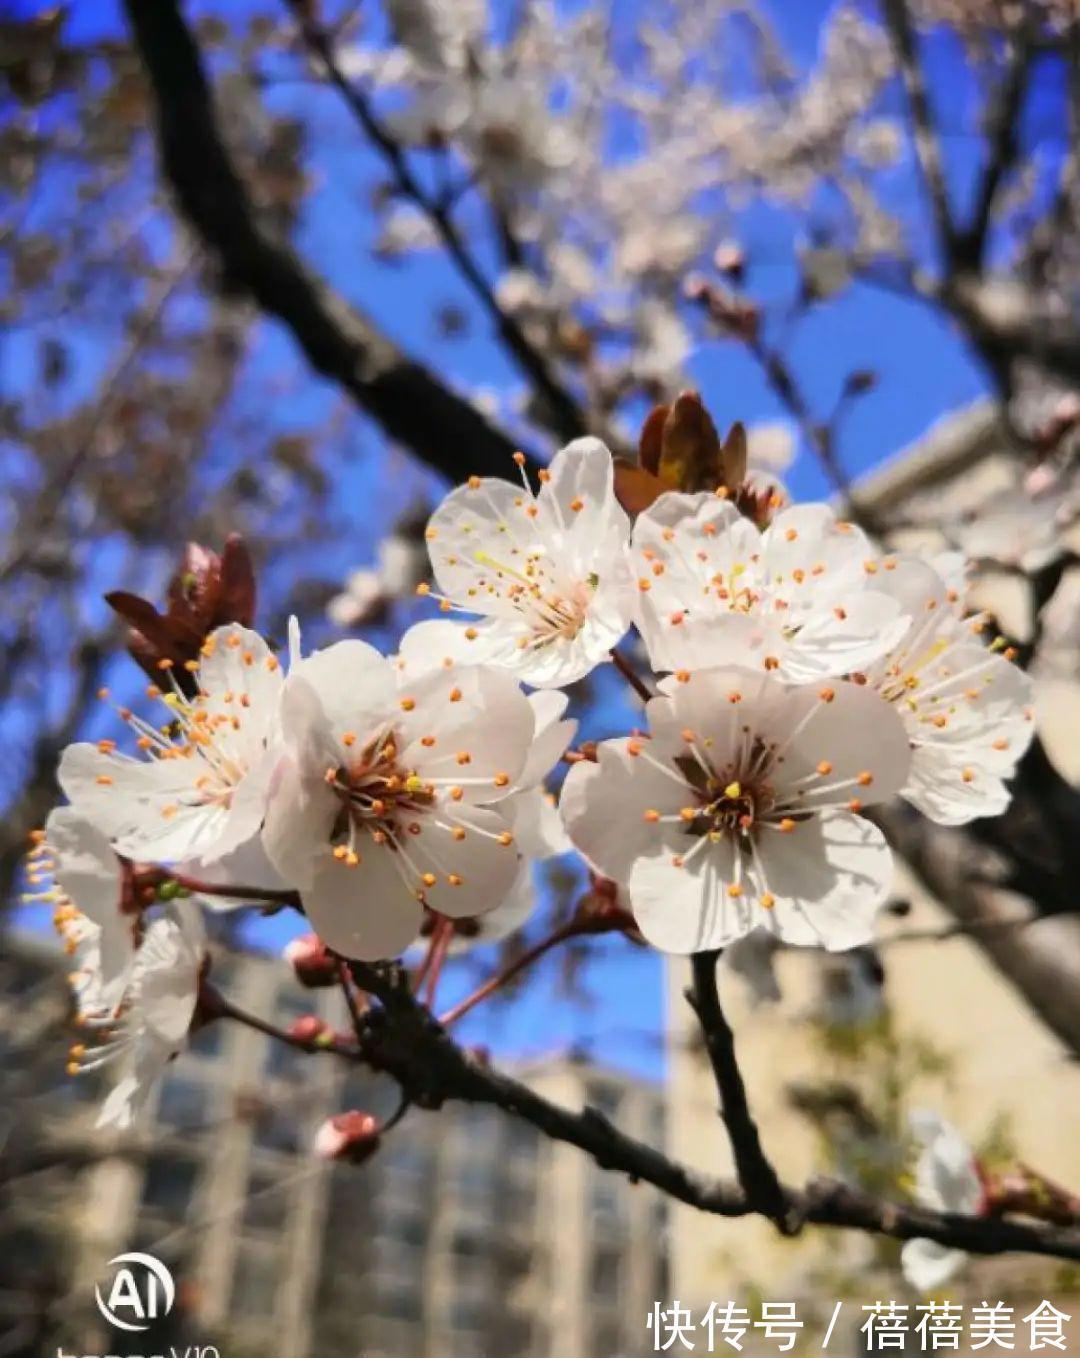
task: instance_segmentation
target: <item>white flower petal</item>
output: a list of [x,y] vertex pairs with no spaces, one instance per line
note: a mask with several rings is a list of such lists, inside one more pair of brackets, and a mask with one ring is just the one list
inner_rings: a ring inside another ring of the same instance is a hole
[[904,798],[935,823],[946,826],[964,825],[975,819],[1001,815],[1009,805],[1011,794],[1002,777],[977,763],[962,750],[954,752],[939,746],[927,745],[914,749],[909,778],[902,791]]
[[405,768],[414,769],[423,780],[460,787],[466,801],[489,803],[511,794],[517,785],[534,731],[533,710],[515,680],[506,672],[490,667],[457,667],[436,670],[405,683],[397,723],[401,736],[400,760]]
[[853,800],[864,806],[887,800],[904,786],[912,763],[907,733],[895,709],[868,686],[837,681],[793,690],[778,700],[777,712],[770,725],[770,737],[781,745],[783,762],[777,764],[774,775],[777,812],[790,815],[831,806],[846,806]]
[[263,847],[270,862],[283,879],[294,887],[302,889],[310,883],[324,854],[339,806],[338,799],[318,771],[307,773],[293,759],[285,758],[278,766],[262,833]]
[[231,624],[215,630],[207,639],[198,673],[199,687],[206,695],[211,705],[219,705],[224,694],[246,695],[250,704],[249,711],[272,714],[280,696],[283,679],[281,666],[263,638],[250,629]]
[[630,740],[603,741],[597,749],[597,762],[581,761],[573,766],[563,784],[559,807],[570,838],[586,859],[600,874],[623,881],[636,857],[655,850],[667,840],[674,843],[679,833],[677,827],[646,821],[644,812],[651,809],[664,813],[677,813],[686,799],[685,788],[674,774],[656,766],[654,759],[661,764],[670,756],[671,749],[643,740],[648,757],[629,755]]
[[679,868],[670,850],[640,857],[632,864],[627,880],[627,895],[636,921],[644,936],[661,951],[681,955],[725,947],[760,924],[763,912],[744,896],[734,897],[727,890],[736,870],[731,841],[725,840],[701,848]]
[[530,694],[528,700],[533,711],[535,725],[533,742],[528,752],[519,780],[522,787],[529,787],[541,782],[556,765],[573,739],[578,725],[576,719],[561,720],[569,701],[569,695],[558,691],[544,690]]
[[554,800],[539,787],[531,787],[523,790],[501,804],[502,811],[511,818],[515,840],[521,852],[529,858],[540,860],[567,852],[573,847],[567,835]]
[[346,867],[327,854],[322,857],[315,873],[302,895],[304,907],[314,930],[330,948],[344,956],[366,961],[398,957],[418,935],[423,915],[422,907],[403,880],[391,848],[385,845],[372,848],[355,868]]
[[98,927],[99,964],[102,1004],[113,1009],[121,998],[128,981],[135,951],[133,916],[122,913],[122,874],[121,865],[105,836],[70,807],[60,807],[51,812],[46,824],[46,840],[55,857],[54,878],[79,911]]
[[841,812],[827,812],[798,823],[790,833],[774,831],[760,847],[760,870],[756,880],[776,899],[765,924],[785,942],[840,951],[870,942],[877,913],[887,896],[893,881],[893,861],[887,842],[877,827],[860,817]]
[[511,833],[509,820],[497,810],[475,807],[461,807],[450,820],[439,814],[419,818],[420,834],[407,837],[406,851],[415,867],[435,878],[423,881],[424,901],[432,910],[451,918],[478,917],[497,907],[510,891],[518,874],[521,859],[512,841],[505,844],[499,837]]
[[200,908],[195,901],[177,901],[167,907],[165,915],[151,922],[140,948],[140,983],[138,1001],[146,1027],[155,1037],[177,1049],[182,1045],[190,1029],[198,992],[198,983],[205,941]]
[[928,1239],[917,1238],[905,1242],[901,1252],[901,1266],[904,1277],[910,1286],[919,1292],[926,1294],[936,1293],[946,1286],[963,1268],[969,1257],[966,1252],[945,1246]]
[[[553,460],[539,496],[503,481],[476,478],[451,493],[432,515],[427,537],[435,578],[451,605],[489,620],[468,630],[479,644],[475,659],[511,668],[531,685],[549,687],[573,682],[601,662],[629,625],[633,602],[626,556],[628,520],[612,494],[612,456],[598,440],[586,439],[564,448]],[[415,672],[415,639],[409,639],[405,672]]]
[[490,635],[490,627],[484,624],[474,627],[444,619],[431,619],[414,624],[403,635],[399,644],[397,657],[400,673],[411,679],[440,667],[447,668],[455,664],[481,664],[487,660],[486,640]]
[[[286,889],[290,886],[273,865],[268,857],[259,833],[233,850],[209,863],[196,860],[181,865],[180,871],[184,875],[198,879],[210,885],[252,887],[257,889],[278,890]],[[205,907],[213,911],[226,911],[244,907],[250,902],[214,895],[200,897]]]
[[512,935],[525,925],[536,907],[536,892],[533,884],[532,869],[528,861],[522,860],[513,885],[504,900],[494,909],[475,919],[474,930],[467,933],[455,933],[450,949],[451,955],[457,955],[476,947],[498,942]]
[[980,1210],[983,1202],[983,1189],[977,1166],[970,1147],[954,1126],[931,1110],[914,1110],[910,1116],[909,1122],[915,1142],[920,1146],[915,1175],[915,1191],[920,1203],[938,1210],[974,1214]]
[[331,730],[338,737],[347,731],[364,732],[380,714],[392,707],[396,684],[393,666],[375,648],[357,639],[347,639],[315,652],[291,668],[286,691],[294,686],[294,681],[302,680],[315,691]]

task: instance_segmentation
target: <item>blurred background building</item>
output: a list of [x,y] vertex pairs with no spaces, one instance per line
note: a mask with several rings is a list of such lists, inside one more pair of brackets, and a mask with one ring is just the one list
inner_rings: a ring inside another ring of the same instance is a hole
[[[557,1145],[496,1109],[454,1104],[437,1116],[414,1112],[389,1134],[379,1152],[362,1166],[314,1160],[309,1147],[322,1119],[348,1107],[391,1113],[396,1093],[390,1082],[272,1042],[247,1028],[221,1023],[204,1028],[164,1082],[154,1118],[135,1135],[89,1135],[102,1087],[93,1077],[65,1078],[65,1049],[70,1040],[63,956],[49,941],[25,935],[10,939],[0,966],[4,1148],[0,1240],[5,1279],[0,1297],[0,1356],[11,1358],[65,1351],[141,1354],[169,1344],[215,1344],[225,1358],[435,1358],[596,1358],[643,1352],[650,1303],[667,1292],[665,1206],[658,1194],[601,1170],[571,1147]],[[521,1071],[536,1089],[574,1106],[588,1101],[637,1136],[663,1144],[663,1101],[654,1087],[567,1057]],[[107,1329],[93,1306],[93,1292],[114,1254],[145,1249],[169,1264],[179,1295],[173,1314],[145,1335],[127,1337]],[[336,992],[301,990],[277,960],[236,955],[218,961],[214,976],[238,1005],[282,1024],[317,1009],[330,1023],[344,1023]]]
[[[1074,1112],[1080,1105],[1080,1068],[1026,996],[899,858],[892,911],[883,916],[878,947],[836,956],[798,949],[758,949],[740,966],[741,976],[721,967],[721,990],[764,1145],[785,1180],[797,1183],[821,1173],[839,1174],[888,1194],[908,1166],[896,1161],[909,1110],[928,1107],[949,1119],[987,1161],[1021,1158],[1054,1182],[1080,1186],[1080,1142]],[[888,526],[892,545],[932,552],[965,540],[967,523],[979,520],[981,572],[974,599],[1021,645],[1031,641],[1030,602],[1013,564],[1026,553],[1075,551],[1078,535],[1062,537],[1053,521],[1053,507],[1019,494],[1017,464],[1007,453],[1007,434],[988,402],[957,412],[855,489],[862,507]],[[835,1300],[849,1296],[851,1322],[874,1297],[921,1301],[900,1279],[898,1245],[854,1233],[816,1232],[795,1241],[782,1239],[763,1221],[722,1220],[671,1205],[672,1294],[698,1314],[714,1301],[798,1300],[804,1320],[823,1336]],[[717,1112],[713,1081],[683,989],[689,978],[682,958],[669,962],[669,1148],[676,1157],[723,1176],[733,1174],[732,1158]],[[1080,702],[1075,627],[1080,570],[1057,582],[1061,627],[1035,672],[1039,731],[1051,758],[1065,777],[1080,781]],[[1014,1303],[1019,1318],[1046,1296],[1067,1311],[1080,1312],[1080,1272],[1054,1261],[1015,1255],[1007,1260],[972,1260],[946,1293],[959,1300]],[[1031,918],[1008,893],[996,892],[999,928],[987,939],[1002,948],[1021,930],[1028,946],[1053,949],[1060,930],[1076,929],[1075,918]],[[855,1330],[843,1352],[865,1352],[867,1339]],[[746,1352],[774,1352],[775,1344],[747,1340]]]

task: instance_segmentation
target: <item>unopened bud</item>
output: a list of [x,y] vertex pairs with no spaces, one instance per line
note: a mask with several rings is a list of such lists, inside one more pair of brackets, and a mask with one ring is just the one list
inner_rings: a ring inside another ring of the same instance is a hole
[[858,369],[849,373],[845,380],[844,389],[847,395],[852,396],[862,395],[872,390],[877,384],[877,374],[871,369]]
[[372,1114],[359,1110],[351,1110],[332,1117],[323,1122],[316,1133],[313,1143],[313,1152],[318,1158],[330,1160],[345,1160],[351,1163],[361,1163],[370,1157],[379,1147],[380,1124]]
[[329,1026],[320,1018],[312,1013],[298,1017],[290,1024],[287,1030],[290,1037],[301,1041],[323,1045],[329,1045],[333,1040],[333,1033]]
[[338,962],[317,935],[309,933],[290,941],[283,950],[283,959],[291,965],[298,981],[307,988],[318,988],[336,985],[339,977]]
[[618,885],[610,879],[594,874],[590,890],[577,901],[574,912],[574,921],[581,933],[623,932],[635,942],[641,937],[631,912],[621,903]]
[[741,280],[744,274],[746,262],[745,253],[740,245],[733,241],[721,242],[714,253],[713,262],[717,270],[737,282]]

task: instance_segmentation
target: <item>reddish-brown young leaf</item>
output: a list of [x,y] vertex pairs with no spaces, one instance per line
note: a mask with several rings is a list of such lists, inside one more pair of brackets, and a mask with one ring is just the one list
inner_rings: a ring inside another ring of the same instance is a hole
[[660,478],[625,458],[614,457],[614,489],[616,497],[623,508],[632,518],[645,511],[661,494],[670,489]]

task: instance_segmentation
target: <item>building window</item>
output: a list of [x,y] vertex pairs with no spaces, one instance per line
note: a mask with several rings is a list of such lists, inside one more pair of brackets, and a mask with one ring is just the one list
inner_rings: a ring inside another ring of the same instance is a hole
[[452,1329],[457,1332],[466,1331],[481,1331],[487,1322],[487,1306],[485,1301],[476,1295],[460,1297],[454,1302],[451,1313]]
[[170,1219],[181,1219],[186,1216],[193,1200],[198,1174],[198,1161],[173,1154],[150,1157],[147,1163],[143,1186],[142,1199],[144,1207]]
[[622,1101],[622,1091],[615,1085],[599,1081],[590,1081],[587,1087],[587,1093],[586,1100],[589,1105],[611,1120],[615,1120],[618,1116]]
[[390,1319],[419,1323],[423,1317],[423,1298],[419,1275],[409,1274],[377,1279],[377,1294],[373,1309],[377,1315]]
[[204,1127],[208,1120],[209,1090],[205,1084],[179,1075],[170,1075],[162,1087],[157,1113],[159,1121],[174,1129],[181,1130],[191,1130]]
[[266,1247],[244,1235],[240,1240],[234,1272],[230,1319],[247,1324],[267,1325],[272,1324],[278,1291],[277,1247]]
[[619,1293],[621,1262],[620,1254],[613,1249],[600,1246],[593,1250],[590,1270],[592,1295],[601,1301],[608,1302],[616,1300]]
[[280,1174],[257,1169],[252,1170],[249,1178],[243,1218],[245,1226],[258,1230],[277,1231],[284,1226],[288,1212],[288,1185],[281,1181]]
[[622,1218],[622,1202],[619,1181],[613,1176],[594,1167],[591,1172],[590,1201],[590,1210],[594,1228],[604,1230],[618,1226]]
[[598,1322],[594,1321],[592,1328],[592,1352],[596,1354],[603,1354],[607,1358],[621,1358],[625,1351],[622,1345],[621,1326],[616,1318],[607,1318]]
[[299,1149],[301,1142],[301,1123],[299,1117],[288,1108],[275,1105],[264,1105],[259,1111],[255,1121],[254,1132],[254,1143],[262,1148],[286,1154],[295,1154]]

